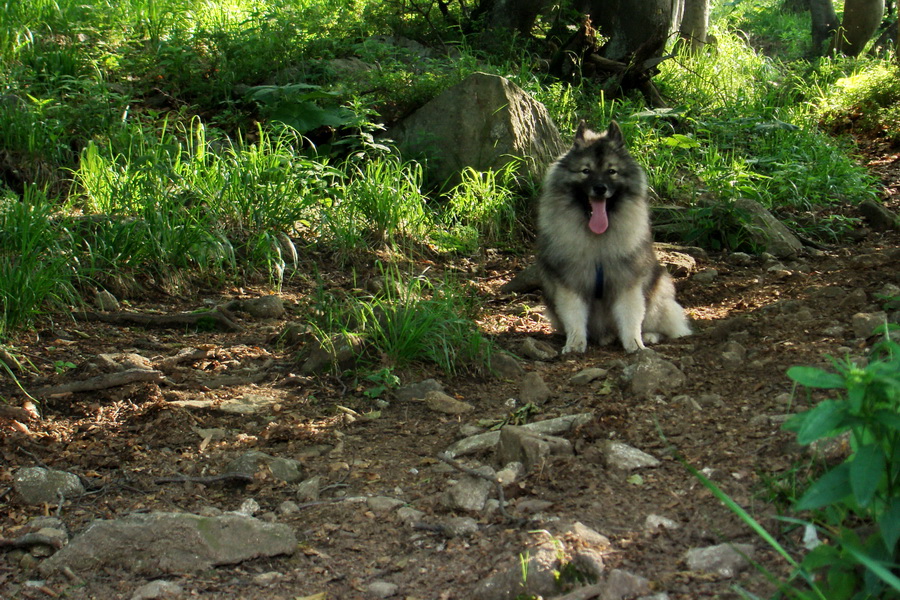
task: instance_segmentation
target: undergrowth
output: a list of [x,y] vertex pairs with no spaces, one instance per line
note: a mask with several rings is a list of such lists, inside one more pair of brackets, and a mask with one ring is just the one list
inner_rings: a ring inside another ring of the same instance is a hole
[[[876,61],[806,61],[801,46],[784,44],[774,53],[779,29],[791,40],[808,26],[801,16],[780,12],[776,1],[715,4],[712,28],[715,52],[677,55],[662,62],[655,82],[674,109],[650,112],[639,96],[614,98],[588,77],[570,82],[552,81],[541,70],[540,36],[550,34],[543,21],[533,41],[497,36],[490,51],[452,25],[430,21],[411,7],[394,3],[266,0],[235,0],[213,6],[198,0],[108,3],[90,7],[72,0],[8,0],[0,20],[0,172],[4,197],[19,198],[42,189],[41,210],[54,214],[55,227],[39,245],[72,257],[46,298],[66,299],[73,287],[141,278],[219,282],[261,276],[277,289],[303,259],[328,251],[350,262],[375,250],[419,256],[475,254],[490,246],[523,253],[532,243],[531,204],[539,182],[518,179],[511,171],[466,171],[461,184],[443,197],[426,187],[422,166],[398,155],[378,132],[476,70],[506,75],[545,105],[567,140],[582,117],[599,130],[613,118],[622,123],[634,154],[647,169],[656,201],[666,209],[663,237],[718,249],[753,249],[735,221],[733,206],[738,197],[756,199],[810,238],[835,242],[858,224],[838,209],[872,196],[873,182],[848,155],[848,146],[820,132],[820,122],[834,129],[845,115],[861,115],[853,123],[890,134],[895,117],[895,71]],[[3,325],[4,332],[30,320],[16,317]],[[400,32],[423,43],[399,39]]]

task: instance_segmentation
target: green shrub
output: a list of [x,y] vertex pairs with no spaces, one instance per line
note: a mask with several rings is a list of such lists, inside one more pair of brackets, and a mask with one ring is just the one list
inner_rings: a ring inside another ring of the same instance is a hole
[[811,367],[792,367],[787,374],[798,383],[812,389],[842,390],[838,397],[819,402],[814,408],[794,416],[785,423],[785,430],[796,432],[798,443],[805,445],[844,434],[849,435],[851,454],[844,462],[830,469],[813,482],[796,503],[795,511],[812,511],[812,521],[828,540],[811,551],[802,562],[802,567],[811,574],[820,575],[816,586],[828,599],[857,598],[900,598],[900,579],[892,572],[900,560],[897,543],[900,538],[900,345],[891,340],[884,327],[886,338],[875,347],[867,365],[859,366],[849,359],[833,362],[835,373]]

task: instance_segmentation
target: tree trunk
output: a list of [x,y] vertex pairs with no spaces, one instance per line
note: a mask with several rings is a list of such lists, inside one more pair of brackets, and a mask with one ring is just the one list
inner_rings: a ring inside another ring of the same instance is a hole
[[810,0],[810,7],[812,27],[813,55],[820,56],[824,54],[826,43],[832,39],[838,27],[838,21],[832,0]]
[[679,3],[678,0],[644,0],[637,2],[630,0],[590,0],[590,14],[593,25],[601,35],[610,39],[601,50],[601,54],[604,58],[627,63],[632,55],[645,44],[652,46],[645,49],[648,55],[657,57],[661,56],[669,35],[674,29],[674,21]]
[[858,56],[872,36],[877,30],[884,15],[885,5],[885,0],[845,0],[843,19],[840,29],[836,32],[831,50],[853,57]]
[[709,0],[685,0],[684,5],[684,10],[679,29],[679,37],[686,42],[693,53],[703,50],[707,41],[707,34],[710,10],[710,5]]
[[488,32],[497,29],[513,30],[523,35],[530,35],[538,16],[549,4],[549,0],[482,0],[475,9],[472,14],[473,19],[483,18],[482,31]]

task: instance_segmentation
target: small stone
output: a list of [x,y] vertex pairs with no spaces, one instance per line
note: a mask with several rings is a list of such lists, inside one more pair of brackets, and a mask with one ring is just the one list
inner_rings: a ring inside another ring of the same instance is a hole
[[438,381],[434,379],[427,379],[420,382],[411,384],[399,388],[394,392],[395,398],[399,401],[403,401],[420,400],[424,399],[427,393],[433,391],[440,392],[444,392],[444,386]]
[[252,580],[255,585],[262,586],[271,586],[284,576],[281,573],[272,571],[272,572],[261,573],[253,576]]
[[606,536],[587,526],[580,522],[576,521],[567,531],[567,535],[576,538],[586,545],[591,547],[608,548],[611,546],[611,542]]
[[410,526],[420,522],[424,521],[426,515],[423,511],[417,510],[407,506],[404,506],[399,508],[396,512],[397,517],[406,524]]
[[686,552],[685,558],[688,569],[692,571],[716,574],[720,576],[730,578],[749,566],[748,559],[752,559],[755,550],[753,546],[748,544],[727,544],[691,549]]
[[184,592],[180,586],[172,582],[164,580],[157,580],[146,584],[138,588],[131,597],[131,600],[150,600],[173,599],[182,597]]
[[425,404],[429,409],[443,414],[454,415],[460,415],[470,412],[475,409],[471,404],[457,400],[443,392],[435,391],[426,392],[425,399]]
[[469,517],[453,517],[443,521],[442,528],[445,534],[449,537],[467,537],[477,533],[479,529],[477,521],[473,518]]
[[643,468],[655,467],[661,464],[659,460],[652,456],[624,443],[612,440],[608,440],[600,443],[600,449],[605,458],[607,465],[614,468],[628,471]]
[[300,507],[296,502],[289,500],[285,500],[279,504],[278,508],[278,512],[284,515],[294,514],[300,511]]
[[271,456],[262,452],[253,450],[245,453],[225,466],[225,473],[236,473],[254,477],[260,470],[267,469],[274,478],[289,483],[295,483],[301,481],[303,476],[301,463],[294,460]]
[[524,373],[524,369],[516,359],[510,355],[503,352],[497,352],[491,356],[490,363],[490,369],[498,377],[502,379],[515,379]]
[[613,599],[630,598],[648,594],[652,591],[649,580],[645,578],[620,569],[614,569],[608,576],[602,598],[605,599]]
[[405,504],[405,501],[385,496],[374,496],[372,497],[368,497],[366,501],[369,509],[377,513],[382,513],[389,512]]
[[649,533],[654,532],[661,528],[672,530],[677,529],[681,526],[671,519],[659,515],[651,514],[646,517],[644,524],[644,530]]
[[83,495],[85,490],[78,476],[67,472],[36,467],[27,467],[17,470],[13,478],[13,486],[26,504],[58,503],[63,498],[71,499]]
[[120,305],[117,299],[113,294],[106,290],[101,290],[96,293],[94,300],[94,303],[98,310],[103,311],[117,311],[120,309]]
[[571,442],[564,438],[536,433],[519,426],[507,425],[501,428],[496,453],[498,464],[505,466],[510,463],[515,462],[522,463],[526,470],[530,470],[536,466],[542,464],[552,455],[571,455],[573,451]]
[[691,279],[697,283],[702,284],[710,284],[718,278],[719,274],[717,270],[712,268],[707,268],[700,271],[693,275]]
[[496,475],[497,479],[502,486],[510,485],[516,481],[527,472],[523,464],[519,462],[510,462],[503,467]]
[[380,581],[373,581],[366,586],[366,589],[369,595],[374,598],[388,598],[396,595],[400,587],[396,584],[378,580]]
[[525,374],[520,383],[520,391],[519,395],[522,402],[536,404],[543,404],[553,395],[550,389],[539,374],[535,372]]
[[313,501],[318,500],[320,492],[322,477],[320,476],[315,476],[299,483],[296,488],[296,492],[297,498],[301,501]]
[[683,372],[673,363],[660,357],[655,351],[648,349],[637,352],[637,360],[630,372],[631,376],[631,391],[640,398],[649,398],[658,393],[674,392],[683,386],[687,379]]
[[582,370],[570,378],[570,382],[574,385],[585,385],[597,379],[605,377],[608,373],[608,370],[594,367],[590,367]]
[[739,266],[747,266],[753,263],[753,258],[749,254],[742,252],[733,252],[727,257],[727,261],[731,264]]
[[[445,498],[445,504],[450,508],[455,510],[476,511],[482,511],[493,488],[493,483],[486,479],[469,475],[465,475],[449,489]],[[475,470],[492,479],[496,476],[493,469],[487,466],[483,466]]]
[[282,299],[275,295],[270,295],[246,300],[241,303],[241,308],[251,316],[257,319],[273,319],[282,317],[285,313],[284,303]]
[[523,357],[533,360],[544,361],[552,360],[559,355],[557,350],[551,344],[528,337],[523,342],[520,351]]
[[853,315],[851,324],[855,336],[859,338],[866,338],[872,335],[877,327],[882,326],[887,322],[887,314],[883,310],[875,313],[857,313]]
[[246,516],[251,517],[257,513],[261,508],[258,502],[251,498],[243,501],[241,505],[237,511],[238,513]]

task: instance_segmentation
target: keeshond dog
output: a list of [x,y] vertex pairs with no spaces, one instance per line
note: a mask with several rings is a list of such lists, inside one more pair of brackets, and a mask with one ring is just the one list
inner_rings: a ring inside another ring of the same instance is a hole
[[545,178],[538,206],[537,260],[541,283],[548,307],[547,314],[555,328],[566,335],[563,353],[584,352],[589,339],[605,345],[618,338],[627,352],[633,352],[665,337],[676,338],[691,333],[684,310],[675,298],[675,289],[669,273],[659,262],[653,249],[645,173],[628,151],[619,125],[613,120],[605,132],[591,131],[582,120],[576,131],[573,146],[550,166]]

